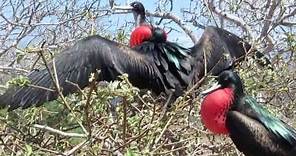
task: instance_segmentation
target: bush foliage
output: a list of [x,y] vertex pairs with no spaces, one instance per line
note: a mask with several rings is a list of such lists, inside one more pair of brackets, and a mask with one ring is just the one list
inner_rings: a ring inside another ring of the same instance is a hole
[[[25,155],[29,156],[48,155],[122,155],[126,156],[149,155],[242,155],[227,136],[220,136],[214,135],[205,128],[201,122],[199,112],[202,99],[200,92],[210,86],[214,79],[209,76],[203,81],[201,87],[192,89],[177,100],[169,109],[164,109],[168,98],[163,95],[157,96],[150,92],[133,87],[128,80],[128,75],[123,75],[115,81],[109,82],[92,82],[90,86],[66,97],[47,103],[39,107],[34,107],[23,110],[19,109],[9,112],[5,109],[0,109],[0,155]],[[246,92],[254,97],[272,113],[292,126],[296,128],[296,63],[295,9],[294,0],[278,1],[260,1],[242,0],[224,1],[218,0],[204,1],[192,0],[183,2],[189,5],[181,9],[182,18],[176,20],[163,18],[159,19],[158,24],[169,32],[180,34],[179,27],[186,32],[183,36],[187,36],[192,31],[204,29],[204,26],[219,24],[219,26],[248,39],[252,45],[270,57],[271,67],[256,65],[256,59],[248,55],[235,69],[244,81]],[[82,1],[77,0],[67,1],[26,1],[1,0],[0,8],[0,82],[7,82],[11,85],[26,85],[30,83],[26,77],[12,78],[38,68],[44,64],[38,57],[36,51],[40,50],[40,45],[45,44],[46,58],[49,58],[77,40],[89,35],[98,34],[112,40],[128,44],[128,35],[133,26],[133,22],[125,22],[121,25],[119,21],[114,21],[110,7],[112,0],[108,5],[99,0],[94,1],[90,0]],[[161,0],[157,2],[156,13],[167,15],[177,15],[174,10],[177,5],[175,1]],[[1,92],[8,86],[0,85]],[[91,82],[94,75],[89,75]],[[177,25],[171,26],[174,21]]]
[[[66,97],[66,101],[70,107],[70,109],[66,107],[60,99],[47,103],[40,107],[8,112],[5,110],[1,110],[1,155],[7,155],[13,153],[17,155],[55,155],[59,154],[69,155],[73,154],[82,155],[171,155],[218,155],[222,153],[229,155],[236,155],[240,154],[227,136],[215,136],[205,129],[200,121],[199,110],[201,99],[200,91],[210,86],[213,81],[213,78],[207,78],[204,82],[202,87],[189,93],[184,96],[179,98],[169,110],[164,109],[167,98],[162,96],[157,97],[148,91],[141,91],[130,84],[127,75],[122,75],[119,80],[108,83],[104,82],[94,84],[89,87],[79,92]],[[277,116],[287,122],[296,128],[295,117],[295,74],[290,71],[289,67],[284,63],[280,64],[272,70],[255,64],[254,59],[246,58],[236,69],[239,73],[244,81],[247,93],[259,97],[261,103]]]

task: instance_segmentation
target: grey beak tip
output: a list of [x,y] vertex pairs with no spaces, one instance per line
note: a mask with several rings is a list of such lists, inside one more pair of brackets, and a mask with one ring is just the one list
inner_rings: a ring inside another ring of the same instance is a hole
[[134,8],[130,6],[114,6],[113,5],[112,10],[131,10]]
[[217,83],[213,85],[213,86],[206,90],[202,92],[201,93],[202,96],[204,96],[222,87],[221,86],[221,85]]
[[203,91],[199,94],[201,94],[203,96],[207,95],[207,93]]

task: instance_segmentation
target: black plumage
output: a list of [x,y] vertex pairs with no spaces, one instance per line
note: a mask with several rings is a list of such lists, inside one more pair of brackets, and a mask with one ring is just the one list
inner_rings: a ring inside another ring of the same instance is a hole
[[229,71],[224,71],[219,75],[218,80],[220,87],[215,89],[231,88],[233,90],[232,95],[228,95],[233,97],[229,110],[226,109],[226,126],[228,130],[230,136],[237,148],[247,156],[292,156],[296,154],[296,130],[281,120],[277,118],[270,113],[265,108],[258,104],[254,98],[246,95],[244,91],[242,82],[239,76],[235,72]]
[[[224,69],[229,68],[230,62],[234,59],[244,57],[246,52],[250,49],[251,46],[235,35],[223,29],[212,27],[207,27],[198,43],[191,48],[185,48],[175,43],[166,41],[165,31],[151,26],[152,32],[151,39],[146,41],[132,49],[123,45],[103,38],[97,35],[88,37],[79,41],[74,45],[63,51],[55,57],[55,63],[58,79],[63,95],[75,92],[78,87],[72,84],[77,84],[81,88],[86,87],[89,83],[89,77],[91,73],[95,73],[100,70],[98,81],[105,80],[110,81],[116,79],[118,75],[125,73],[129,74],[129,79],[134,86],[141,88],[149,89],[158,95],[162,92],[173,95],[172,101],[177,97],[182,95],[183,91],[197,82],[204,76],[205,66],[207,70],[215,75],[220,73]],[[9,106],[9,111],[19,107],[26,108],[33,105],[40,106],[45,102],[53,100],[58,97],[58,93],[48,71],[45,68],[38,71],[33,71],[28,75],[31,85],[21,87],[15,86],[9,88],[4,94],[0,96],[0,107]],[[130,6],[124,7],[117,7],[117,9],[127,9],[133,11],[137,25],[145,25],[145,8],[140,2],[133,2]],[[53,62],[49,62],[49,68],[53,69]],[[46,90],[41,88],[50,88]]]
[[[97,35],[88,37],[79,41],[74,45],[55,56],[55,64],[59,83],[64,95],[77,91],[77,87],[67,81],[78,84],[80,88],[86,87],[89,83],[88,79],[90,74],[99,70],[101,71],[98,80],[115,80],[118,75],[125,73],[129,74],[129,79],[133,85],[142,88],[150,89],[157,94],[164,92],[168,94],[173,93],[177,96],[181,95],[183,90],[195,83],[204,75],[204,57],[206,54],[206,64],[208,71],[212,70],[215,75],[229,66],[229,59],[241,57],[245,55],[245,49],[243,46],[243,40],[236,36],[222,29],[208,26],[205,30],[198,44],[189,49],[183,48],[183,51],[175,55],[182,55],[176,59],[185,66],[180,70],[173,64],[169,61],[167,56],[162,53],[145,51],[138,47],[134,50],[128,47],[101,37]],[[0,101],[1,107],[9,106],[9,111],[19,107],[26,108],[33,105],[40,106],[45,102],[56,99],[58,96],[57,92],[29,86],[23,86],[21,87],[15,86],[9,88],[4,94],[0,96]],[[28,76],[32,85],[48,88],[55,90],[54,84],[46,68],[38,71],[32,71]],[[49,67],[52,68],[53,62],[49,62]],[[186,55],[180,54],[187,50]],[[225,55],[231,56],[228,59]],[[164,60],[159,62],[159,58]]]

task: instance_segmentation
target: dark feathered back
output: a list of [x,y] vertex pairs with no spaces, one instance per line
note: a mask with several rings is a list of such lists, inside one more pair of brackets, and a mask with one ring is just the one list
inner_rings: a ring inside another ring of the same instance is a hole
[[259,121],[270,131],[280,140],[284,140],[293,147],[296,147],[296,130],[291,127],[285,123],[281,120],[275,117],[271,114],[267,110],[257,103],[255,99],[251,97],[247,97],[245,98],[245,102],[256,114],[256,119]]
[[142,44],[142,45],[135,47],[136,50],[141,52],[142,53],[150,53],[156,66],[157,66],[163,77],[163,79],[167,85],[168,86],[172,89],[177,89],[177,87],[181,87],[183,91],[184,88],[185,89],[190,82],[191,80],[190,74],[192,69],[193,63],[193,59],[190,54],[190,49],[184,48],[174,43],[168,42],[160,43],[156,43],[148,41]]

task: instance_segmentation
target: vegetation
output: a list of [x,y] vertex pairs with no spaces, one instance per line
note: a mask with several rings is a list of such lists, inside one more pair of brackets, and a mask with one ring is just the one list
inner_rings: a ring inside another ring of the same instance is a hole
[[[216,136],[205,129],[200,120],[199,109],[202,97],[200,91],[209,87],[214,80],[209,76],[201,83],[201,87],[188,90],[185,95],[176,101],[169,110],[163,109],[168,97],[162,96],[155,96],[152,92],[137,89],[130,84],[127,75],[122,75],[118,81],[94,83],[87,88],[69,96],[45,104],[39,107],[13,111],[9,112],[5,109],[0,110],[0,155],[124,155],[128,156],[141,155],[241,155],[227,136]],[[212,25],[219,22],[219,26],[246,38],[257,49],[265,53],[270,58],[273,68],[257,65],[252,53],[240,63],[236,69],[243,79],[248,94],[253,95],[266,107],[277,116],[292,126],[296,128],[296,67],[296,55],[295,17],[296,11],[294,1],[273,0],[265,2],[255,2],[248,0],[236,0],[229,2],[212,0],[198,1],[188,1],[182,10],[182,26],[170,26],[171,21],[175,21],[175,16],[165,16],[160,26],[177,33],[179,28],[184,30],[191,29],[202,29],[203,26]],[[57,1],[16,1],[2,0],[0,4],[0,79],[2,83],[0,89],[8,87],[5,82],[9,81],[10,85],[27,85],[28,81],[25,77],[9,80],[16,75],[25,75],[28,71],[33,70],[44,64],[36,52],[43,50],[49,59],[65,47],[72,44],[76,40],[88,35],[97,33],[125,44],[128,43],[128,35],[133,25],[128,22],[117,26],[116,30],[112,33],[114,23],[104,21],[105,17],[110,20],[113,16],[110,10],[110,4],[105,1],[73,1],[69,2]],[[162,0],[157,3],[158,12],[150,13],[154,16],[167,12],[174,14],[175,10],[168,9],[168,5],[176,6],[175,1]],[[91,74],[89,81],[93,81]],[[189,28],[183,28],[184,24]]]

